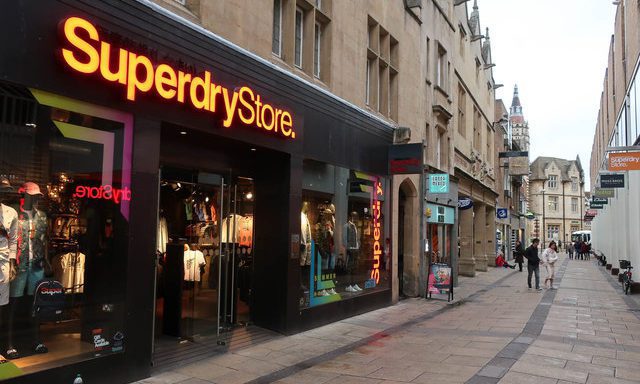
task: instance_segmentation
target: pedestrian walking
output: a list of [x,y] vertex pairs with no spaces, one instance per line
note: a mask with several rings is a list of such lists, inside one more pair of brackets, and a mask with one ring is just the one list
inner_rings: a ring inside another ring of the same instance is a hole
[[555,241],[551,241],[548,248],[542,253],[542,262],[546,270],[546,275],[544,283],[545,288],[547,288],[547,282],[549,282],[548,289],[554,289],[553,282],[555,274],[555,264],[558,259],[557,250],[557,246]]
[[561,250],[562,248],[562,241],[560,240],[558,240],[557,246],[557,250]]
[[590,260],[591,248],[591,244],[585,242],[584,245],[584,249],[583,253],[584,253],[585,260]]
[[531,279],[533,274],[535,274],[535,282],[536,290],[540,291],[541,289],[539,284],[540,280],[540,259],[538,253],[539,239],[534,238],[531,245],[526,249],[525,253],[525,257],[528,261],[527,265],[528,273],[527,281],[529,289],[532,289]]
[[514,254],[515,258],[515,262],[517,263],[519,267],[519,271],[522,272],[523,270],[522,266],[524,261],[524,255],[525,251],[524,247],[521,243],[520,240],[516,240]]
[[574,255],[574,246],[572,242],[568,244],[567,249],[567,250],[569,257],[570,260],[573,259]]
[[576,260],[582,260],[582,256],[581,249],[582,243],[579,239],[577,242],[576,240],[575,250]]

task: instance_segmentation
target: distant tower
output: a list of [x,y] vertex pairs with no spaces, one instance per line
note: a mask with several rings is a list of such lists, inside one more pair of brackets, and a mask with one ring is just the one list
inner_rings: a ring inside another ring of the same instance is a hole
[[530,142],[529,129],[528,122],[524,118],[522,111],[522,106],[519,97],[517,84],[514,87],[514,93],[510,110],[510,121],[512,128],[513,141],[516,142],[522,151],[528,151]]

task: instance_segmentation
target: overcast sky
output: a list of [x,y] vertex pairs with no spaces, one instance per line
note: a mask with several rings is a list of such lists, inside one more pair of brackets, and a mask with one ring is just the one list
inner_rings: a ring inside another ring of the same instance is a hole
[[[531,140],[530,157],[532,162],[537,156],[551,156],[573,160],[579,154],[585,173],[587,189],[589,182],[589,161],[611,36],[613,32],[616,7],[611,0],[478,0],[482,31],[489,27],[494,66],[494,79],[505,86],[497,90],[496,98],[502,98],[508,109],[511,103],[514,84],[518,84],[524,117],[529,123]],[[471,14],[473,4],[473,0],[468,2],[468,9]]]

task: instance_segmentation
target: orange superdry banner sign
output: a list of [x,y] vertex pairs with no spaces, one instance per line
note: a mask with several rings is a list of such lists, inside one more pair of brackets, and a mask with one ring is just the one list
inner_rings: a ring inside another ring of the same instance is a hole
[[619,171],[640,170],[640,152],[629,152],[625,153],[610,153],[609,156],[608,171]]
[[60,51],[64,65],[79,73],[96,75],[105,81],[120,84],[128,100],[134,102],[141,95],[152,94],[171,102],[189,105],[199,110],[219,115],[224,127],[230,127],[236,122],[263,130],[268,133],[293,140],[296,136],[292,115],[289,111],[270,104],[258,93],[247,86],[239,86],[231,89],[216,83],[210,70],[198,75],[179,70],[166,63],[155,63],[147,56],[121,48],[115,48],[109,42],[102,39],[96,26],[84,19],[77,17],[69,17],[61,22],[61,32],[64,42]]

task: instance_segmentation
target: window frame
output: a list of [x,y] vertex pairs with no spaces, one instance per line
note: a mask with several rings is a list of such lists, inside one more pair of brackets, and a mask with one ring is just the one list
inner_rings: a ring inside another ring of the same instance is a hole
[[558,179],[557,175],[549,175],[548,178],[547,183],[547,187],[550,189],[554,189],[554,190],[558,188]]
[[[273,19],[272,42],[272,53],[281,58],[282,58],[282,0],[274,0],[274,12]],[[278,28],[277,39],[277,53],[274,49],[276,46],[276,20]],[[277,17],[276,14],[276,5],[277,7]]]
[[[295,67],[302,69],[303,65],[304,34],[304,11],[301,7],[296,7],[295,15],[294,20],[294,58],[293,62]],[[300,19],[297,19],[299,15]]]
[[315,78],[321,78],[321,49],[322,29],[322,25],[318,22],[316,22],[314,32],[314,64],[313,73]]

